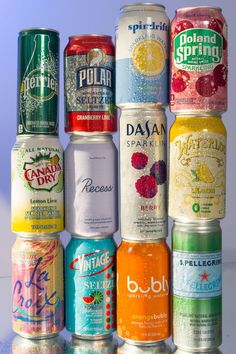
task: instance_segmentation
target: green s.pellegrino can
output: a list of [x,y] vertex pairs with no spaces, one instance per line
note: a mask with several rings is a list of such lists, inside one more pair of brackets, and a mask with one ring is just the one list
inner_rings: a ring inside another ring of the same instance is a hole
[[41,134],[58,135],[58,105],[59,83],[59,33],[53,30],[37,28],[23,30],[19,33],[18,44],[18,112],[17,135]]
[[206,222],[186,224],[175,222],[172,231],[173,267],[173,341],[178,348],[195,352],[199,352],[216,348],[221,345],[222,341],[222,234],[219,221],[215,220]]

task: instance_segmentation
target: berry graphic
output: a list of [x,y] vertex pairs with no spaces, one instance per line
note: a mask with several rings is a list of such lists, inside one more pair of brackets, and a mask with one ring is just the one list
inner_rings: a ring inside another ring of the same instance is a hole
[[174,91],[178,93],[178,92],[182,92],[186,89],[188,85],[190,80],[190,76],[189,73],[183,70],[179,70],[175,72],[172,78],[172,87]]
[[91,297],[95,298],[94,299],[93,303],[96,304],[100,304],[103,300],[103,294],[99,291],[94,291],[91,293]]
[[155,178],[153,176],[145,175],[146,176],[142,176],[136,181],[135,186],[137,191],[140,195],[141,196],[145,198],[152,198],[156,195],[158,190]]
[[223,50],[226,50],[227,48],[227,41],[223,35],[222,34],[223,40]]
[[214,80],[218,86],[225,86],[227,82],[227,77],[228,71],[226,66],[222,64],[219,64],[214,68],[213,73]]
[[89,296],[87,297],[83,297],[83,301],[87,304],[89,304],[93,303],[94,299],[94,297],[93,296]]
[[208,25],[208,28],[213,30],[219,33],[220,35],[222,32],[223,28],[223,24],[221,20],[215,18],[211,18]]
[[147,164],[148,160],[148,156],[146,154],[139,152],[134,152],[131,158],[131,162],[132,166],[136,169],[143,169]]
[[175,27],[174,34],[176,35],[181,32],[187,29],[192,28],[194,27],[192,23],[190,21],[186,20],[181,20],[183,21],[178,22]]
[[203,96],[204,97],[210,97],[215,94],[218,88],[218,86],[214,79],[215,78],[211,75],[207,75],[199,78],[196,83],[196,89],[199,95]]
[[158,160],[160,161],[155,162],[152,166],[150,170],[150,175],[154,177],[157,183],[157,184],[161,184],[165,183],[166,179],[166,173],[167,175],[166,169],[166,165],[164,161],[162,160]]

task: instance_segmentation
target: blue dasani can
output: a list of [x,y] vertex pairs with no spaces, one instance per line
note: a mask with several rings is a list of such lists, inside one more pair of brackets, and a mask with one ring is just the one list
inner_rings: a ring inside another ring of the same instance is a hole
[[116,325],[116,246],[112,237],[91,239],[73,236],[66,249],[65,264],[66,292],[66,329],[77,337],[87,339],[101,339],[109,336],[115,331]]

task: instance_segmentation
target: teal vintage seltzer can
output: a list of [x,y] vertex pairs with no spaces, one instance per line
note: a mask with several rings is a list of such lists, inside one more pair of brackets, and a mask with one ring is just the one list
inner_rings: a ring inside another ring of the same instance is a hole
[[65,263],[66,295],[66,329],[77,337],[85,339],[100,339],[108,337],[115,331],[116,327],[116,247],[112,237],[91,239],[72,236],[71,240],[66,248]]
[[41,28],[23,30],[19,33],[18,44],[18,115],[17,134],[44,134],[57,135],[58,131],[58,105],[59,83],[59,34],[57,31]]
[[175,221],[172,232],[173,266],[173,340],[176,346],[181,349],[194,352],[208,351],[216,348],[221,345],[222,341],[222,239],[222,235],[219,221],[216,220],[207,222],[183,224]]

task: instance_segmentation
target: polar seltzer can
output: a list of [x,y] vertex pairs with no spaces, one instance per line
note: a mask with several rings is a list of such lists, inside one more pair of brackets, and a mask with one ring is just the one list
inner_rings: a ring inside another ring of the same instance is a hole
[[168,89],[169,57],[169,20],[165,12],[165,6],[152,3],[127,4],[121,8],[118,23],[116,30],[116,104],[121,108],[128,104],[132,104],[136,107],[140,104],[167,105],[169,97]]
[[89,133],[98,132],[102,133],[107,132],[115,132],[117,127],[115,103],[115,49],[110,36],[93,34],[94,35],[87,35],[71,36],[64,52],[65,86],[65,103],[66,113],[65,131],[70,133],[77,132],[85,132]]
[[217,7],[202,6],[198,7],[189,7],[176,10],[176,15],[172,22],[171,29],[171,49],[170,108],[174,112],[180,114],[186,114],[204,112],[219,114],[227,110],[227,84],[228,64],[227,41],[227,25],[221,9]]
[[166,136],[166,118],[164,110],[152,108],[144,109],[123,109],[121,114],[120,125],[120,174],[121,194],[120,198],[121,206],[121,234],[123,238],[131,240],[143,241],[146,239],[151,240],[155,240],[167,237],[167,187]]
[[59,35],[57,31],[41,28],[27,29],[20,32],[18,42],[18,114],[17,135],[28,134],[44,134],[57,135],[58,131],[58,106],[59,84]]
[[92,339],[96,340],[108,337],[115,331],[116,327],[116,247],[111,235],[109,238],[98,238],[94,239],[72,237],[66,249],[65,262],[66,296],[66,328],[76,336],[85,339]]
[[63,150],[57,138],[57,137],[41,135],[37,136],[25,136],[18,136],[16,143],[12,151],[12,159],[11,163],[12,167],[12,186],[11,190],[12,220],[12,231],[18,233],[36,233],[40,234],[45,233],[54,233],[64,230],[64,194]]
[[64,293],[63,270],[63,250],[59,236],[55,235],[50,236],[38,237],[35,241],[35,236],[32,235],[26,239],[18,236],[12,250],[12,293],[13,309],[12,307],[13,330],[21,336],[34,339],[45,338],[57,335],[64,328]]
[[112,135],[99,135],[88,136],[71,135],[70,142],[65,152],[65,194],[66,230],[73,234],[88,236],[107,236],[117,231],[117,207],[117,151],[112,139]]
[[217,219],[224,218],[225,214],[226,173],[226,129],[220,116],[202,115],[196,116],[177,116],[175,121],[170,130],[170,158],[169,181],[169,214],[172,218],[184,221],[195,221]]
[[164,239],[153,242],[135,242],[123,239],[123,240],[117,252],[117,334],[128,343],[135,345],[150,345],[164,340],[169,337],[170,333],[170,253],[169,248]]
[[200,222],[190,224],[175,222],[172,232],[173,268],[173,339],[176,346],[184,350],[198,353],[216,348],[221,345],[222,339],[222,258],[221,250],[222,248],[222,236],[219,221],[214,220],[210,222]]

